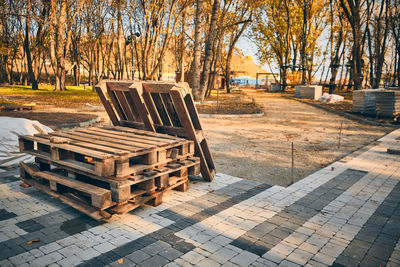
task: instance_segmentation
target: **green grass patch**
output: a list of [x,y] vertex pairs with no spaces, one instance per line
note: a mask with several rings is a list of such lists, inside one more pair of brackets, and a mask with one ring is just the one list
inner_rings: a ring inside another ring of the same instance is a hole
[[[74,107],[86,104],[87,103],[98,105],[101,104],[100,100],[96,92],[89,86],[83,87],[85,86],[67,86],[67,91],[54,91],[54,86],[48,85],[40,85],[38,90],[32,90],[30,86],[12,85],[0,85],[0,95],[13,101],[34,102],[38,104],[48,104],[53,105],[59,107]],[[1,102],[1,96],[0,99]]]

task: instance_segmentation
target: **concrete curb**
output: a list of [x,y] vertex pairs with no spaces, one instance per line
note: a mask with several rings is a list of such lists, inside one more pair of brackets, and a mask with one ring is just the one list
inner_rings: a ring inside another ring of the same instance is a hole
[[265,115],[265,113],[263,111],[262,113],[248,114],[199,114],[199,117],[208,118],[251,118],[264,117]]
[[400,126],[392,125],[384,123],[381,123],[373,121],[366,119],[360,118],[354,115],[340,111],[334,110],[321,105],[315,103],[311,103],[300,99],[288,96],[282,96],[285,98],[297,101],[301,103],[307,104],[324,110],[347,118],[348,119],[356,121],[360,123],[366,124],[369,125],[385,127],[392,128],[400,128]]
[[101,121],[101,117],[97,117],[91,120],[83,122],[77,123],[69,123],[56,125],[55,129],[69,128],[78,127],[82,127],[89,126],[93,124]]

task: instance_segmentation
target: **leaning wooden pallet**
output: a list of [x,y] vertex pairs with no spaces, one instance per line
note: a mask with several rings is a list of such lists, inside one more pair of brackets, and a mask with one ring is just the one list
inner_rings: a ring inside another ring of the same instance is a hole
[[180,84],[160,82],[149,82],[117,81],[105,80],[96,85],[96,90],[114,126],[126,126],[138,129],[144,129],[155,132],[165,133],[182,137],[193,140],[196,148],[195,155],[200,157],[201,171],[203,178],[208,181],[212,180],[215,174],[215,166],[205,137],[200,122],[194,102],[187,84]]

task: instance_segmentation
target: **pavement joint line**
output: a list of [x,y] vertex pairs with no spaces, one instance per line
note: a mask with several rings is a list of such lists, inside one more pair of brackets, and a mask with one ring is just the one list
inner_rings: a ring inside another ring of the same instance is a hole
[[[145,247],[150,246],[157,242],[162,241],[168,244],[175,249],[183,253],[187,253],[196,247],[192,244],[187,242],[182,238],[175,235],[177,229],[184,229],[204,220],[212,216],[212,215],[227,209],[236,204],[265,190],[272,186],[265,184],[256,184],[254,187],[248,190],[241,195],[231,197],[219,204],[214,205],[199,212],[189,217],[184,217],[176,218],[177,220],[170,225],[132,241],[108,252],[100,256],[83,263],[78,266],[90,266],[99,260],[104,264],[109,264],[132,253]],[[119,255],[119,259],[116,255]]]
[[[393,139],[400,137],[400,129],[380,139],[374,145],[356,152],[342,160],[329,165],[288,187],[272,186],[266,190],[257,186],[263,186],[255,182],[219,174],[212,184],[194,182],[192,188],[186,193],[173,192],[162,205],[148,209],[141,208],[115,221],[84,229],[84,219],[79,212],[66,212],[60,209],[67,207],[63,204],[42,202],[47,208],[42,209],[34,203],[43,199],[40,193],[29,188],[26,195],[16,182],[0,183],[0,255],[9,254],[0,262],[0,266],[29,265],[58,265],[131,266],[136,265],[151,266],[204,265],[215,266],[330,266],[375,265],[400,266],[400,245],[399,241],[400,221],[400,166],[399,157],[385,153],[388,147],[399,146]],[[260,251],[253,253],[230,244],[243,235],[250,241],[269,251],[259,257]],[[20,242],[34,239],[34,234],[38,228],[49,239],[57,240],[44,245],[32,243],[27,250]],[[270,223],[257,228],[268,220],[277,227],[268,231],[276,231],[269,236],[273,243],[256,241],[267,233]],[[44,220],[49,211],[55,213],[58,221],[52,227],[45,222],[53,219]],[[352,184],[358,171],[369,172]],[[312,217],[303,210],[313,208],[319,211]],[[348,176],[339,183],[335,177],[347,172]],[[225,203],[235,195],[239,197],[232,203]],[[32,216],[24,216],[25,205]],[[245,193],[253,188],[261,192]],[[323,188],[329,182],[333,187]],[[311,201],[302,203],[300,199]],[[349,169],[357,170],[352,174]]]
[[[346,191],[351,186],[367,174],[366,172],[350,169],[348,169],[315,189],[305,196],[299,199],[292,204],[268,219],[267,219],[245,233],[230,243],[232,245],[260,256],[269,251],[268,247],[264,245],[260,242],[266,242],[272,245],[276,246],[293,233],[302,225],[322,210],[326,206],[342,193]],[[327,199],[326,199],[326,195],[339,184],[345,184],[345,187],[341,190],[329,195]],[[322,202],[320,198],[325,196],[324,200]],[[273,235],[275,238],[271,239],[269,235]],[[349,184],[348,179],[352,179]],[[315,197],[310,199],[310,195]],[[264,234],[264,236],[259,235]]]
[[[94,227],[98,226],[100,224],[87,216],[83,216],[77,211],[71,207],[65,206],[64,210],[60,210],[38,217],[32,219],[45,222],[49,221],[53,224],[49,228],[50,230],[54,229],[57,233],[57,236],[51,235],[46,237],[47,233],[39,230],[11,239],[0,242],[0,247],[5,246],[7,247],[7,244],[14,243],[18,239],[19,244],[14,246],[8,251],[0,256],[0,260],[4,259],[8,256],[14,256],[18,255],[21,251],[21,249],[14,249],[18,246],[19,247],[21,243],[25,251],[38,248],[55,242],[62,242],[63,239],[67,238],[71,235],[61,230],[61,225],[68,221],[64,220],[54,225],[54,221],[46,219],[48,217],[50,218],[55,216],[57,214],[64,213],[67,211],[69,211],[76,215],[69,218],[71,220],[81,218],[85,224],[84,231],[88,231]],[[240,179],[232,184],[223,186],[223,187],[216,190],[212,193],[206,193],[199,197],[191,200],[195,200],[204,197],[204,195],[217,193],[219,191],[227,190],[226,186],[227,187],[234,187],[236,183],[244,184],[250,181]],[[29,240],[38,239],[39,234],[41,238],[40,241],[29,245],[24,244]],[[164,211],[159,211],[154,214],[156,214]],[[259,183],[252,182],[251,183],[257,184]]]
[[397,219],[400,217],[400,207],[399,202],[391,209],[387,206],[396,199],[398,200],[400,196],[400,183],[398,182],[390,192],[379,205],[372,215],[368,219],[361,229],[357,233],[354,238],[350,241],[348,246],[336,257],[335,263],[344,264],[347,262],[356,263],[361,265],[366,264],[372,259],[379,265],[385,266],[394,251],[400,235],[400,227],[399,222],[394,219],[392,215],[396,214]]

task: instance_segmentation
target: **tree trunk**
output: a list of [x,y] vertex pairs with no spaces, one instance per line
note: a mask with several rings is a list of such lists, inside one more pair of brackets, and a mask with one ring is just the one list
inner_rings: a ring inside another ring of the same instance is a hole
[[27,0],[27,8],[26,6],[27,14],[25,20],[25,31],[24,48],[26,56],[28,71],[29,80],[30,80],[32,87],[32,89],[37,90],[38,88],[38,83],[35,76],[33,69],[32,60],[30,49],[30,40],[29,42],[30,34],[29,36],[30,28],[30,21],[31,5],[31,1]]
[[200,87],[200,99],[204,101],[204,96],[208,83],[210,74],[211,62],[214,50],[214,41],[216,37],[217,32],[216,29],[217,17],[220,4],[220,0],[214,0],[211,17],[209,31],[207,40],[205,48],[205,54],[203,67],[203,71],[201,76]]
[[200,71],[201,65],[201,15],[203,3],[202,0],[196,0],[196,10],[195,19],[194,48],[193,58],[192,79],[192,87],[193,95],[195,100],[200,100],[201,98],[200,83],[201,69]]

